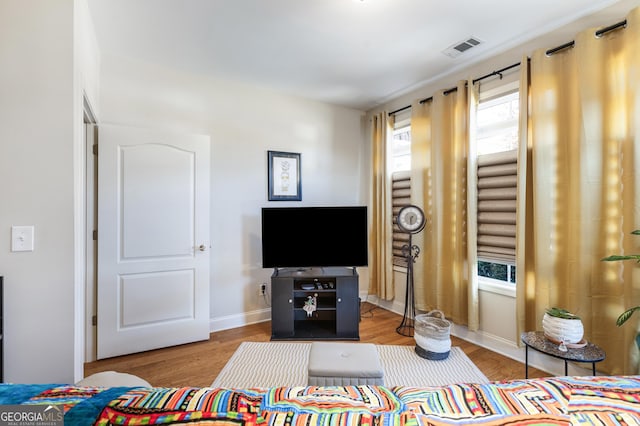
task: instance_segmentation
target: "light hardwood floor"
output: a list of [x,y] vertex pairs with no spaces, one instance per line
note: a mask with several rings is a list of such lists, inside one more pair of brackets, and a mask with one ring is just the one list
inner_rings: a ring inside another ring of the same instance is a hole
[[[210,385],[240,344],[245,341],[261,342],[270,340],[271,330],[269,321],[238,328],[212,333],[209,340],[195,343],[102,360],[85,364],[85,376],[98,372],[111,370],[133,374],[143,378],[155,386],[167,387],[190,386],[204,387]],[[395,330],[402,320],[401,316],[370,304],[364,304],[362,308],[362,318],[360,324],[360,341],[380,344],[413,346],[415,342],[413,338],[400,335]],[[492,381],[524,378],[524,364],[452,336],[452,345],[460,347],[487,377]],[[530,367],[528,377],[544,377],[550,374]]]

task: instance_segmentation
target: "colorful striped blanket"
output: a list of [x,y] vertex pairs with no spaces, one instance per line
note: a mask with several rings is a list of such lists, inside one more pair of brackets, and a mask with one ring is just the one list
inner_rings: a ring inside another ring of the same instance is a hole
[[459,384],[436,387],[398,387],[388,388],[380,386],[304,387],[281,387],[266,389],[183,388],[79,387],[67,385],[32,385],[0,384],[0,421],[4,407],[19,405],[41,405],[63,407],[65,426],[80,425],[326,425],[580,425],[640,425],[640,376],[565,377],[508,381],[485,384]]

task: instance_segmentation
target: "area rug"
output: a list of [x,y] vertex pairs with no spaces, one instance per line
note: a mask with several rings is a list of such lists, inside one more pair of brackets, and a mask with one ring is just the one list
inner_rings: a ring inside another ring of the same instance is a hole
[[[281,386],[306,386],[308,360],[311,343],[289,342],[243,342],[229,360],[211,386],[215,387],[236,388],[263,388]],[[438,386],[456,383],[487,383],[488,379],[475,365],[459,347],[452,347],[449,357],[444,360],[433,361],[422,358],[416,354],[413,346],[389,345],[376,345],[384,371],[384,383],[386,387],[399,386]]]

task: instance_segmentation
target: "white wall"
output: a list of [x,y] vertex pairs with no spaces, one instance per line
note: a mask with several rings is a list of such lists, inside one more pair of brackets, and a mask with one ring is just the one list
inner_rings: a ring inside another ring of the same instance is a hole
[[[2,0],[0,4],[0,181],[0,274],[5,278],[4,301],[4,380],[15,382],[72,382],[82,377],[84,340],[84,221],[83,174],[84,154],[82,134],[83,92],[90,103],[97,103],[99,56],[85,0],[37,1]],[[31,252],[10,252],[11,225],[33,225],[35,229],[35,250]]]
[[[23,1],[0,1],[0,182],[0,275],[4,275],[4,321],[5,381],[26,382],[64,382],[74,379],[74,119],[73,2]],[[11,225],[35,225],[35,250],[31,252],[9,252]]]
[[[368,194],[367,174],[368,164],[364,147],[363,112],[302,99],[230,81],[222,81],[103,54],[101,72],[101,87],[100,122],[166,129],[190,133],[210,135],[212,143],[211,208],[211,330],[227,328],[270,318],[270,310],[257,291],[260,283],[268,281],[272,270],[261,269],[261,249],[260,208],[269,205],[365,205]],[[267,150],[301,152],[302,202],[267,202]],[[368,287],[365,281],[360,287]]]
[[77,76],[77,88],[82,91],[85,97],[89,102],[91,111],[95,116],[99,116],[99,106],[100,84],[99,74],[100,60],[100,52],[87,0],[74,0],[75,24],[74,46],[76,57],[75,57]]

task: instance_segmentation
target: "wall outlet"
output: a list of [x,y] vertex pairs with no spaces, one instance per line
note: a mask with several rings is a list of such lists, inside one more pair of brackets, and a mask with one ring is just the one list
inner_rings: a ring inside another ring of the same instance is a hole
[[266,295],[266,288],[267,284],[265,283],[261,283],[259,287],[259,293],[258,291],[259,296],[263,296]]

